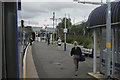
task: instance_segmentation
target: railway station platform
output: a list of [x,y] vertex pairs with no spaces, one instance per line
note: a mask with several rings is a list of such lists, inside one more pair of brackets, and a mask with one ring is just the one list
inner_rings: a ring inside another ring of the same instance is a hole
[[31,52],[31,47],[32,46],[28,45],[27,50],[26,50],[23,62],[23,78],[32,79],[36,78],[37,80],[39,78],[36,70],[34,62],[32,56],[32,52],[31,54],[32,50]]
[[25,72],[23,76],[26,78],[41,78],[39,79],[48,78],[62,78],[70,80],[75,78],[80,79],[85,79],[94,80],[98,80],[92,77],[93,76],[88,75],[88,72],[92,72],[93,68],[92,69],[93,65],[93,58],[87,57],[85,62],[81,62],[79,63],[79,67],[78,76],[74,76],[74,68],[73,57],[70,56],[70,50],[72,47],[72,45],[67,45],[67,51],[64,51],[63,46],[63,45],[59,48],[55,45],[49,45],[48,47],[47,43],[41,42],[34,42],[32,46],[29,46],[27,52],[26,56],[25,67],[24,72]]

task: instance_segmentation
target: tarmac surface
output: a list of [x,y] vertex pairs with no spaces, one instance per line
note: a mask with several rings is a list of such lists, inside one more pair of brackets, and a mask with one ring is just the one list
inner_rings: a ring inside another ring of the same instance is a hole
[[70,49],[73,47],[67,45],[67,51],[63,51],[64,49],[63,50],[63,45],[59,48],[55,45],[49,45],[48,47],[47,43],[38,42],[34,42],[32,46],[32,55],[36,70],[38,74],[39,78],[84,78],[93,80],[93,77],[89,76],[88,73],[88,72],[92,72],[93,68],[93,59],[88,57],[85,62],[80,62],[79,65],[79,69],[78,76],[76,77],[74,75],[75,72],[74,69],[73,57],[71,56],[70,55]]

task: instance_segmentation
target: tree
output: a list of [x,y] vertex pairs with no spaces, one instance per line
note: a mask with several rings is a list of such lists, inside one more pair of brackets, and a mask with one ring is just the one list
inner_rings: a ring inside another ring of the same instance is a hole
[[[63,31],[65,27],[65,18],[63,18],[61,22],[58,24],[57,28],[59,35],[63,34]],[[71,20],[70,18],[66,18],[66,27],[68,30],[68,34],[70,32],[71,26],[72,25]]]
[[27,33],[29,37],[33,34],[32,26],[27,26],[22,29]]
[[[91,38],[92,34],[92,30],[88,29],[87,28],[87,22],[82,22],[81,24],[77,25],[72,25],[71,20],[72,19],[66,19],[66,28],[68,29],[67,38],[67,43],[73,43],[75,41],[79,42],[77,43],[84,46],[85,47],[92,48],[91,43],[92,45],[92,36]],[[58,32],[60,37],[61,37],[62,41],[64,41],[64,35],[63,31],[65,24],[65,18],[64,18],[63,17],[62,22],[59,23],[57,27]]]

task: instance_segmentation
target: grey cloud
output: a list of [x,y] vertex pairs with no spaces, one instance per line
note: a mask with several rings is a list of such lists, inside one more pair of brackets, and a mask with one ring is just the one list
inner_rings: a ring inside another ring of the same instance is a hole
[[33,24],[38,25],[39,23],[35,21],[30,21],[30,24]]
[[23,5],[22,8],[22,12],[21,10],[22,16],[24,19],[34,19],[35,21],[35,18],[37,23],[38,21],[37,22],[38,18],[42,18],[43,20],[43,16],[45,18],[50,18],[50,15],[52,18],[52,12],[55,11],[57,16],[64,16],[64,12],[68,10],[69,10],[68,13],[69,11],[72,17],[76,16],[77,17],[81,17],[82,15],[82,18],[84,14],[84,16],[89,14],[87,13],[92,10],[91,9],[95,8],[97,6],[91,5],[85,5],[76,3],[68,2],[62,3],[64,2],[25,2],[21,4]]
[[[86,9],[89,7],[87,5],[79,4],[75,3],[77,4],[70,2],[64,2],[66,3],[60,2],[61,3],[57,2],[47,2],[49,3],[45,2],[47,3],[43,2],[40,2],[36,3],[31,3],[36,6],[31,6],[34,7],[30,10],[33,10],[34,12],[34,10],[43,12],[52,11],[50,10],[56,11],[60,11],[62,9],[67,8],[71,8],[76,9],[77,8],[82,9]],[[93,7],[92,5],[91,7]],[[84,6],[84,7],[83,8],[83,6]]]
[[[61,2],[59,3],[55,2],[51,2],[47,3],[48,2],[44,3],[46,2],[39,2],[38,3],[36,2],[31,3],[33,2],[27,2],[29,3],[26,2],[24,3],[23,4],[23,8],[24,12],[26,12],[30,14],[37,14],[32,17],[34,17],[41,14],[50,12],[51,11],[61,11],[66,8],[72,9],[76,9],[77,11],[77,9],[82,10],[87,10],[88,9],[88,5],[87,7],[87,5],[77,4],[71,2],[65,3]],[[89,7],[89,8],[93,7],[95,6],[93,6]],[[26,13],[25,14],[26,16]],[[31,15],[30,16],[31,18]]]

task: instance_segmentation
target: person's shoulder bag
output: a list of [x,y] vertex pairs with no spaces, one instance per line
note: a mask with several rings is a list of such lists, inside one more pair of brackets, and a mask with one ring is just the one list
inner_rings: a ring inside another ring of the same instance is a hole
[[80,48],[80,52],[81,54],[79,60],[81,62],[85,61],[85,57],[86,56],[82,55],[82,52]]
[[85,61],[85,56],[84,55],[80,55],[79,61],[81,62]]

